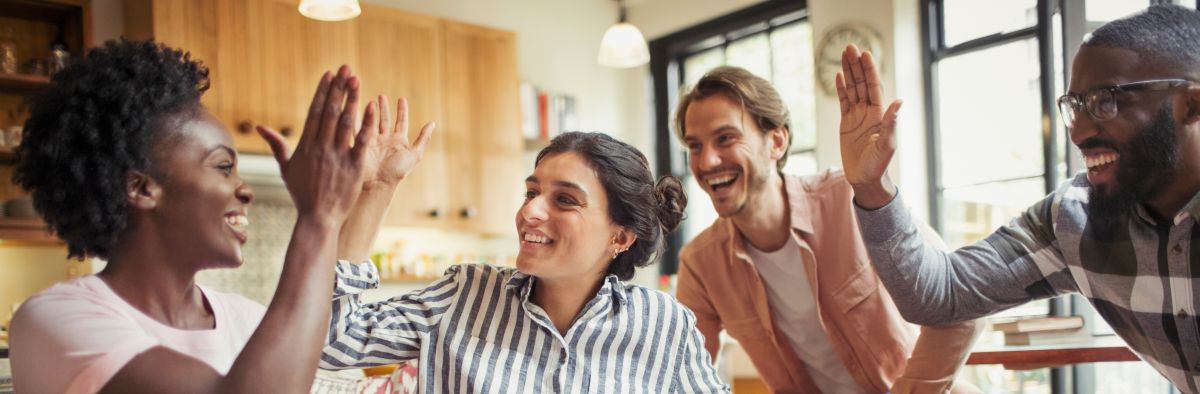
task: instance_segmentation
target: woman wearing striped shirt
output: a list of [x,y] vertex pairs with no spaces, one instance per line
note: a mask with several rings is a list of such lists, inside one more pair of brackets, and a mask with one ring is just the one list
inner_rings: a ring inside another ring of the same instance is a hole
[[[664,237],[679,224],[687,201],[677,179],[667,176],[655,182],[644,156],[633,147],[600,133],[566,133],[554,139],[537,157],[533,174],[527,178],[525,201],[515,216],[521,246],[516,268],[464,264],[450,268],[444,277],[426,289],[378,303],[361,304],[358,294],[379,284],[376,270],[370,263],[339,262],[328,341],[319,366],[329,369],[354,368],[419,359],[422,392],[524,393],[529,392],[583,393],[606,392],[729,392],[717,376],[695,324],[695,316],[668,294],[622,282],[631,278],[636,268],[653,263],[663,250]],[[343,230],[343,240],[370,240],[388,200],[359,202],[358,220]],[[343,255],[363,262],[368,248],[362,243],[342,246]]]

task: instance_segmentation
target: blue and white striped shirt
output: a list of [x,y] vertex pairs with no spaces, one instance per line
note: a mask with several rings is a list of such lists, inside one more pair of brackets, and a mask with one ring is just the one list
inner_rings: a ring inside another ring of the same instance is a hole
[[430,392],[515,393],[540,392],[572,393],[661,392],[730,392],[716,375],[691,311],[666,294],[634,285],[622,284],[615,275],[607,277],[597,295],[587,303],[564,336],[559,333],[544,310],[529,300],[536,279],[510,268],[481,265],[452,266],[444,277],[425,289],[377,303],[360,304],[358,294],[379,284],[374,265],[339,262],[329,335],[319,366],[326,369],[356,368],[419,359],[421,391]]

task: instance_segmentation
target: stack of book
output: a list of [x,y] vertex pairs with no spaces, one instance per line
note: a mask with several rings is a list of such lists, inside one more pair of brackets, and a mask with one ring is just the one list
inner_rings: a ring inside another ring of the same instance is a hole
[[1083,342],[1091,339],[1091,335],[1084,328],[1084,319],[1079,316],[1048,316],[1046,317],[1020,318],[1015,320],[993,323],[993,330],[1003,332],[1005,338],[1004,342],[1006,346],[1023,345],[1045,345]]

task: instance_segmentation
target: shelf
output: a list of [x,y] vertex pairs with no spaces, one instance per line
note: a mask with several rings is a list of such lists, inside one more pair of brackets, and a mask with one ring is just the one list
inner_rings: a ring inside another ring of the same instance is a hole
[[0,240],[5,242],[14,241],[34,243],[61,243],[61,241],[49,232],[47,225],[39,218],[0,218]]
[[7,93],[24,94],[33,93],[49,86],[50,82],[49,77],[37,75],[0,73],[0,91]]

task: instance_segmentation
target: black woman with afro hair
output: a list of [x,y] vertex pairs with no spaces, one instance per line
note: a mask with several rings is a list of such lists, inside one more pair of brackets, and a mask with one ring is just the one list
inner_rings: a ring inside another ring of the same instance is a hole
[[204,269],[240,267],[253,192],[236,172],[238,157],[231,134],[199,101],[209,84],[207,68],[184,51],[150,41],[109,41],[55,76],[50,87],[33,99],[13,180],[31,193],[37,210],[76,258],[96,257],[108,260],[101,273],[58,284],[26,300],[13,319],[11,355],[15,389],[28,393],[158,392],[191,393],[291,392],[309,391],[330,316],[329,289],[335,278],[330,266],[343,246],[362,241],[340,238],[342,226],[362,222],[360,202],[381,200],[367,196],[389,192],[419,160],[431,129],[428,125],[414,144],[409,143],[404,102],[393,126],[385,97],[367,103],[359,126],[357,116],[359,80],[347,66],[321,76],[298,145],[292,154],[277,132],[260,127],[259,132],[271,146],[298,214],[276,293],[267,309],[240,296],[217,292],[195,284],[195,274]]

